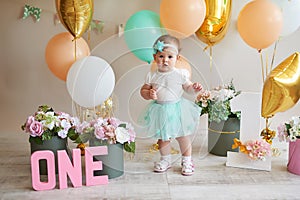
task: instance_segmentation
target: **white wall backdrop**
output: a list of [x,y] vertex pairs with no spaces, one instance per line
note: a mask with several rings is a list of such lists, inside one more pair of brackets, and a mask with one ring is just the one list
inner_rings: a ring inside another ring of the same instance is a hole
[[[1,0],[0,25],[1,23],[0,42],[0,107],[1,113],[0,117],[1,123],[0,130],[21,131],[20,127],[28,115],[33,113],[39,104],[49,104],[57,110],[72,112],[72,101],[67,91],[65,82],[60,80],[51,73],[45,61],[45,48],[48,42],[54,35],[66,31],[61,24],[55,25],[53,16],[56,12],[54,1],[28,0]],[[122,36],[118,37],[117,30],[118,24],[125,24],[128,18],[137,11],[146,9],[159,13],[160,0],[94,0],[94,19],[102,20],[104,24],[103,33],[91,32],[91,37],[89,43],[92,55],[101,57],[109,62],[113,68],[116,76],[115,94],[118,102],[117,116],[134,120],[146,102],[139,97],[138,91],[143,82],[144,77],[150,66],[142,62],[129,51]],[[260,58],[258,52],[244,43],[237,31],[236,25],[237,17],[243,6],[247,4],[250,0],[233,0],[231,21],[229,29],[224,39],[213,47],[213,69],[209,69],[209,51],[203,51],[206,45],[193,36],[182,40],[182,53],[189,61],[192,67],[192,80],[201,82],[207,88],[233,79],[236,88],[245,92],[261,92],[263,86],[262,79]],[[295,52],[300,50],[300,28],[290,35],[280,39],[277,47],[274,67]],[[33,18],[21,19],[25,3],[43,9],[40,21],[36,23]],[[289,119],[293,115],[300,114],[299,101],[296,106],[286,112],[277,114],[272,120],[272,126],[276,127],[279,122]],[[264,58],[271,61],[274,45],[263,51]],[[83,36],[88,41],[87,34]]]

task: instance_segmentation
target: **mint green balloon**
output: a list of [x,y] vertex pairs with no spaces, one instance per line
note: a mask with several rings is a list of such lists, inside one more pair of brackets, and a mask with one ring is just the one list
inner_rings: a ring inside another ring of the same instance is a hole
[[153,45],[156,39],[162,35],[166,33],[161,24],[159,15],[152,11],[146,10],[141,11],[137,12],[130,17],[126,23],[124,35],[125,37],[125,41],[128,47],[133,54],[141,60],[150,63],[153,59]]

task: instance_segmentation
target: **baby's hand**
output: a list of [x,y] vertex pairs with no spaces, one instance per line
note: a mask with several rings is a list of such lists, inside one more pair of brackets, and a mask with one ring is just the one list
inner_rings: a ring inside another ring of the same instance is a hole
[[154,89],[150,89],[149,94],[150,98],[154,100],[158,99],[157,98],[156,90]]
[[201,84],[196,82],[197,83],[193,83],[192,88],[193,86],[194,91],[197,92],[201,91],[203,88]]

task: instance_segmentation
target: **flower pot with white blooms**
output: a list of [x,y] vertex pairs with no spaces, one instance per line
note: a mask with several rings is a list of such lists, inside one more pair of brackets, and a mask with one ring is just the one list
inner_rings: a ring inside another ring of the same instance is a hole
[[298,116],[294,116],[287,122],[281,124],[277,127],[278,131],[278,135],[279,141],[285,141],[289,143],[288,159],[287,168],[288,171],[294,174],[300,175],[300,117]]
[[[22,126],[22,130],[29,134],[29,139],[31,151],[31,154],[36,151],[49,150],[53,152],[55,156],[55,170],[58,174],[57,157],[57,150],[65,150],[69,152],[67,140],[69,133],[77,134],[76,131],[76,127],[79,123],[79,118],[72,117],[68,114],[63,112],[56,112],[50,107],[46,105],[42,105],[38,107],[38,110],[34,114],[29,116],[26,121]],[[39,169],[41,175],[47,175],[47,165],[46,160],[40,160]]]

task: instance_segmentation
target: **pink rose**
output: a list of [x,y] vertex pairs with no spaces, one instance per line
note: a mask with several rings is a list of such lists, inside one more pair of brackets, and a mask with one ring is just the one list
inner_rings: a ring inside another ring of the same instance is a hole
[[103,126],[107,133],[108,132],[114,132],[115,131],[115,127],[112,125],[106,125],[108,126]]
[[80,124],[77,126],[76,127],[76,131],[79,133],[81,133],[86,129],[90,127],[90,124],[88,122],[84,121],[84,122]]
[[116,118],[109,118],[108,121],[112,126],[117,127],[118,127],[121,122],[119,122],[121,121]]
[[31,124],[35,121],[35,118],[33,116],[29,116],[27,119],[25,128],[25,132],[30,132],[30,128]]
[[111,131],[109,131],[104,134],[110,138],[114,138],[115,137],[115,133]]
[[105,129],[104,128],[100,126],[101,127],[96,127],[94,133],[96,138],[99,139],[105,139]]
[[43,130],[43,126],[41,122],[35,121],[31,123],[29,128],[30,132],[30,134],[32,137],[41,136],[44,131]]

